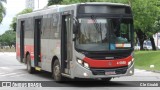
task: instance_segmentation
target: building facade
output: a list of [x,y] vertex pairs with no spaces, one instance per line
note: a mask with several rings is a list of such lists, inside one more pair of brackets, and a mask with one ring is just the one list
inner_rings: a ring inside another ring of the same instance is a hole
[[154,41],[155,39],[155,44],[158,49],[160,49],[160,32],[158,34],[157,32],[154,36],[153,34]]
[[30,8],[34,10],[36,10],[44,8],[46,5],[47,7],[48,0],[26,0],[26,8]]
[[34,3],[35,0],[26,0],[25,3],[25,7],[28,8],[34,9],[35,8],[34,5],[35,1]]

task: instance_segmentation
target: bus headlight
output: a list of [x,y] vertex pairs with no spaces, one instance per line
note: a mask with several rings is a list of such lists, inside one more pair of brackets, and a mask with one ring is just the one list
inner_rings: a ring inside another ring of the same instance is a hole
[[84,67],[88,69],[89,69],[89,64],[80,59],[77,59],[77,62]]
[[132,60],[128,62],[128,66],[130,67],[134,61],[134,58],[132,58]]
[[82,60],[78,59],[77,58],[77,62],[80,64],[84,63],[83,62]]
[[132,63],[132,61],[129,61],[128,64],[129,67]]
[[89,64],[85,62],[83,63],[84,67],[85,67],[89,69]]

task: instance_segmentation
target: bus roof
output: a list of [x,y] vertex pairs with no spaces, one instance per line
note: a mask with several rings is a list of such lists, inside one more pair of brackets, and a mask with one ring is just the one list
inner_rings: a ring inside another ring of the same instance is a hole
[[130,6],[128,4],[118,3],[106,2],[87,2],[83,3],[78,3],[81,4],[100,4],[113,5],[126,6]]
[[45,7],[42,9],[36,10],[30,13],[18,15],[18,19],[19,18],[29,17],[27,16],[34,13],[38,13],[43,12],[45,13],[45,11],[53,11],[54,10],[58,12],[60,11],[60,8],[72,7],[76,7],[78,5],[86,5],[84,4],[88,5],[92,4],[92,5],[96,4],[94,5],[111,5],[115,6],[113,5],[118,6],[116,5],[121,6],[125,6],[129,7],[129,5],[120,3],[116,3],[106,2],[87,2],[83,3],[79,3],[66,5],[53,5],[46,7]]

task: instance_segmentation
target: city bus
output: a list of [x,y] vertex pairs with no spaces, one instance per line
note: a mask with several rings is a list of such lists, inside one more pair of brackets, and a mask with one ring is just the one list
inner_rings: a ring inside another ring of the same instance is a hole
[[34,11],[31,13],[20,15],[17,17],[16,36],[16,57],[19,62],[26,64],[27,72],[32,73],[36,71],[44,71],[51,72],[54,80],[58,82],[63,81],[67,78],[76,79],[74,78],[92,79],[96,79],[100,80],[109,81],[113,78],[117,77],[126,76],[130,76],[134,74],[134,52],[133,54],[134,46],[134,40],[133,17],[131,9],[129,5],[117,3],[99,2],[90,3],[92,2],[87,2],[85,3],[80,3],[68,5],[58,5],[50,6],[40,10]]

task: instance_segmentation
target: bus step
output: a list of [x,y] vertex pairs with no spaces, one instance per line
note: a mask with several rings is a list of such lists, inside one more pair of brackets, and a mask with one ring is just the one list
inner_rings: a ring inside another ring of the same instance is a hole
[[68,74],[62,73],[61,72],[62,76],[64,76],[70,78],[72,77]]
[[41,68],[39,67],[35,67],[35,70],[40,71],[41,71]]
[[65,73],[69,73],[69,69],[66,69],[65,67]]
[[41,67],[42,63],[41,65],[41,62],[38,62],[38,66]]

